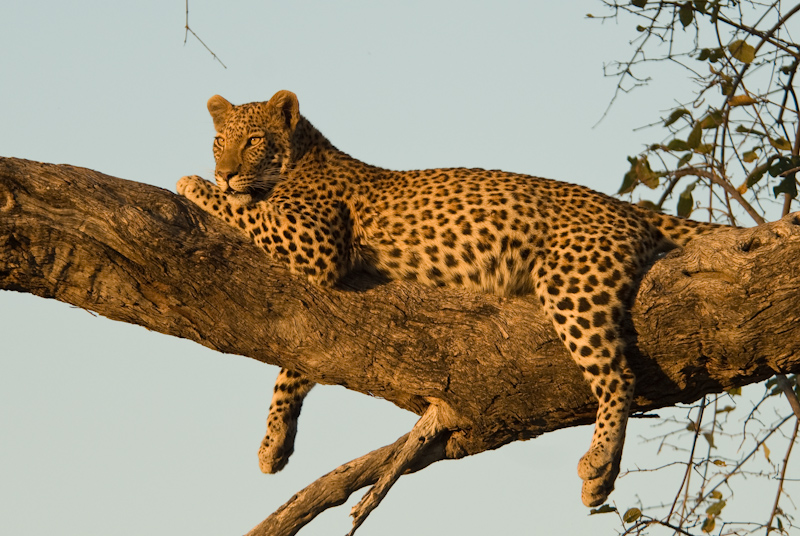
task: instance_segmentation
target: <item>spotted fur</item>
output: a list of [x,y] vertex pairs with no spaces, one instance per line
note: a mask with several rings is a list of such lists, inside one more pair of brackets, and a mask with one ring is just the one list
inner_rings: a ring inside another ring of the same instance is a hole
[[[197,177],[184,177],[178,184],[178,191],[212,214],[241,229],[270,254],[319,285],[331,286],[355,267],[365,267],[387,277],[434,286],[459,286],[470,290],[503,295],[536,294],[597,398],[599,407],[591,448],[581,459],[577,471],[584,482],[582,498],[587,507],[601,504],[612,490],[617,475],[635,380],[625,356],[625,346],[620,330],[637,277],[657,253],[682,245],[695,236],[711,232],[720,226],[693,222],[651,212],[578,185],[500,171],[456,168],[398,172],[367,165],[338,150],[300,114],[296,95],[281,90],[270,101],[234,106],[218,95],[207,102],[217,133],[214,144],[217,187]],[[259,453],[262,471],[274,472],[283,468],[292,452],[300,405],[313,384],[304,376],[284,369],[279,374],[268,420],[268,430]]]

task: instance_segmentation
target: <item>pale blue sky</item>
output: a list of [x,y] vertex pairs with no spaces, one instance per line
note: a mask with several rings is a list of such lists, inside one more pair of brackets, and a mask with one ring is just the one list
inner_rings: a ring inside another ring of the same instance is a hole
[[[235,103],[268,99],[277,89],[290,89],[299,96],[301,111],[340,148],[372,164],[403,169],[453,165],[497,168],[568,180],[613,194],[628,165],[625,159],[660,134],[631,130],[656,119],[686,79],[663,71],[655,86],[624,97],[603,123],[593,129],[613,94],[615,81],[603,78],[602,63],[627,56],[633,27],[587,20],[584,14],[599,11],[600,1],[496,1],[191,1],[190,25],[229,67],[224,70],[193,37],[183,46],[184,1],[47,0],[40,2],[6,2],[0,9],[0,155],[71,164],[171,189],[183,174],[213,175],[212,125],[204,103],[217,92]],[[195,344],[111,321],[55,301],[0,291],[0,535],[36,535],[56,532],[62,536],[191,534],[198,536],[245,533],[306,484],[342,463],[392,441],[412,427],[416,417],[381,401],[335,387],[316,388],[304,407],[295,456],[282,474],[267,477],[259,472],[256,458],[276,368],[242,357],[217,354]],[[440,462],[419,474],[403,478],[358,533],[363,535],[440,534],[614,534],[620,523],[614,516],[593,516],[581,505],[576,463],[590,441],[591,427],[563,431],[456,462]],[[637,493],[646,504],[667,500],[678,479],[624,478],[613,497],[623,509],[634,504]],[[300,533],[305,536],[347,533],[353,498],[347,505],[327,512]],[[634,422],[624,461],[627,467],[659,465],[654,445],[638,446],[637,434],[648,432],[649,423]]]

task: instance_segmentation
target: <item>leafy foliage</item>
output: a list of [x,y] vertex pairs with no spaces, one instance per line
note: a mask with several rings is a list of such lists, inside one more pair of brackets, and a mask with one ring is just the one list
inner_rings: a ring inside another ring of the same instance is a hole
[[[632,167],[624,176],[620,194],[633,194],[639,187],[662,192],[655,205],[661,211],[679,190],[674,211],[685,216],[704,208],[707,220],[737,223],[745,213],[756,223],[763,222],[768,206],[780,197],[784,198],[781,212],[786,213],[797,195],[795,163],[790,165],[800,150],[800,105],[793,85],[800,60],[800,46],[792,40],[787,24],[800,8],[782,9],[782,3],[732,0],[629,2],[602,0],[612,13],[594,19],[615,18],[624,21],[633,16],[638,36],[633,40],[634,52],[630,60],[611,63],[605,73],[618,78],[618,89],[612,102],[621,94],[651,81],[641,73],[651,64],[665,61],[682,66],[695,86],[695,94],[682,98],[676,95],[676,103],[658,123],[666,132],[663,140],[650,144],[640,155],[628,157]],[[704,203],[699,205],[691,192],[698,185]],[[677,182],[692,180],[692,185],[676,190]],[[777,208],[768,216],[777,217]]]
[[[622,94],[653,81],[647,74],[650,67],[669,63],[685,69],[687,86],[694,85],[694,93],[675,96],[673,103],[650,127],[659,137],[638,154],[628,157],[629,166],[618,193],[625,196],[657,194],[655,200],[638,202],[660,212],[672,208],[681,217],[698,216],[708,220],[736,224],[747,217],[757,224],[797,209],[797,174],[800,170],[800,103],[794,85],[800,59],[800,47],[788,27],[799,19],[800,3],[787,8],[779,1],[737,0],[631,1],[601,0],[610,13],[592,19],[614,19],[623,27],[629,24],[635,31],[631,58],[606,65],[606,74],[617,78],[617,89],[611,104]],[[629,470],[627,475],[684,466],[683,478],[671,503],[628,508],[620,517],[623,534],[647,534],[656,528],[666,528],[665,534],[789,534],[795,520],[780,505],[786,501],[786,467],[798,434],[799,412],[797,379],[780,376],[765,383],[762,397],[744,397],[738,388],[690,407],[688,419],[665,419],[678,427],[658,437],[660,451],[668,446],[684,457],[659,468]],[[738,489],[752,486],[752,476],[778,485],[769,519],[727,521],[723,518]],[[787,445],[782,461],[769,449],[777,445]],[[639,492],[649,500],[664,501],[649,490]],[[767,408],[779,417],[771,421],[763,416]],[[731,432],[737,417],[742,429]],[[794,424],[794,432],[785,432],[786,425]],[[617,510],[598,508],[597,513]]]

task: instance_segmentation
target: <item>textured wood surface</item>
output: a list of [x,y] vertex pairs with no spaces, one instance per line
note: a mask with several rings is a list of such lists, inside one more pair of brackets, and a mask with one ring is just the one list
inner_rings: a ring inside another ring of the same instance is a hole
[[[0,288],[25,292],[70,303],[111,318],[194,341],[217,350],[299,370],[321,383],[336,384],[388,400],[421,416],[431,397],[443,401],[453,414],[451,430],[433,459],[473,454],[564,427],[592,422],[595,406],[587,386],[534,299],[472,295],[452,289],[436,290],[399,282],[384,283],[359,273],[333,291],[317,288],[275,264],[243,236],[169,191],[75,167],[0,158]],[[645,410],[696,400],[704,394],[762,380],[776,373],[800,371],[800,217],[791,216],[755,229],[729,230],[697,241],[658,260],[643,279],[635,301],[629,335],[636,344],[630,359],[638,378],[636,409]]]

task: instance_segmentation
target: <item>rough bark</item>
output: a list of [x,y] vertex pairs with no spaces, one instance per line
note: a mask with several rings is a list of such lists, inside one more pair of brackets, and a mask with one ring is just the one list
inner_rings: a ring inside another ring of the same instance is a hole
[[[243,236],[169,191],[75,167],[0,158],[0,288],[25,292],[70,303],[105,316],[197,342],[217,350],[299,370],[320,383],[335,384],[387,400],[422,416],[433,399],[448,415],[403,470],[416,471],[439,459],[463,457],[561,428],[592,422],[596,406],[590,392],[534,298],[524,297],[507,299],[377,280],[358,273],[333,291],[317,288],[275,264]],[[699,240],[658,260],[643,278],[632,309],[629,337],[636,343],[630,360],[638,378],[636,411],[693,401],[706,394],[800,370],[800,217],[791,216],[755,229],[731,229]],[[381,479],[406,438],[339,468],[297,495],[251,534],[293,534],[324,508],[342,503],[350,492]]]

